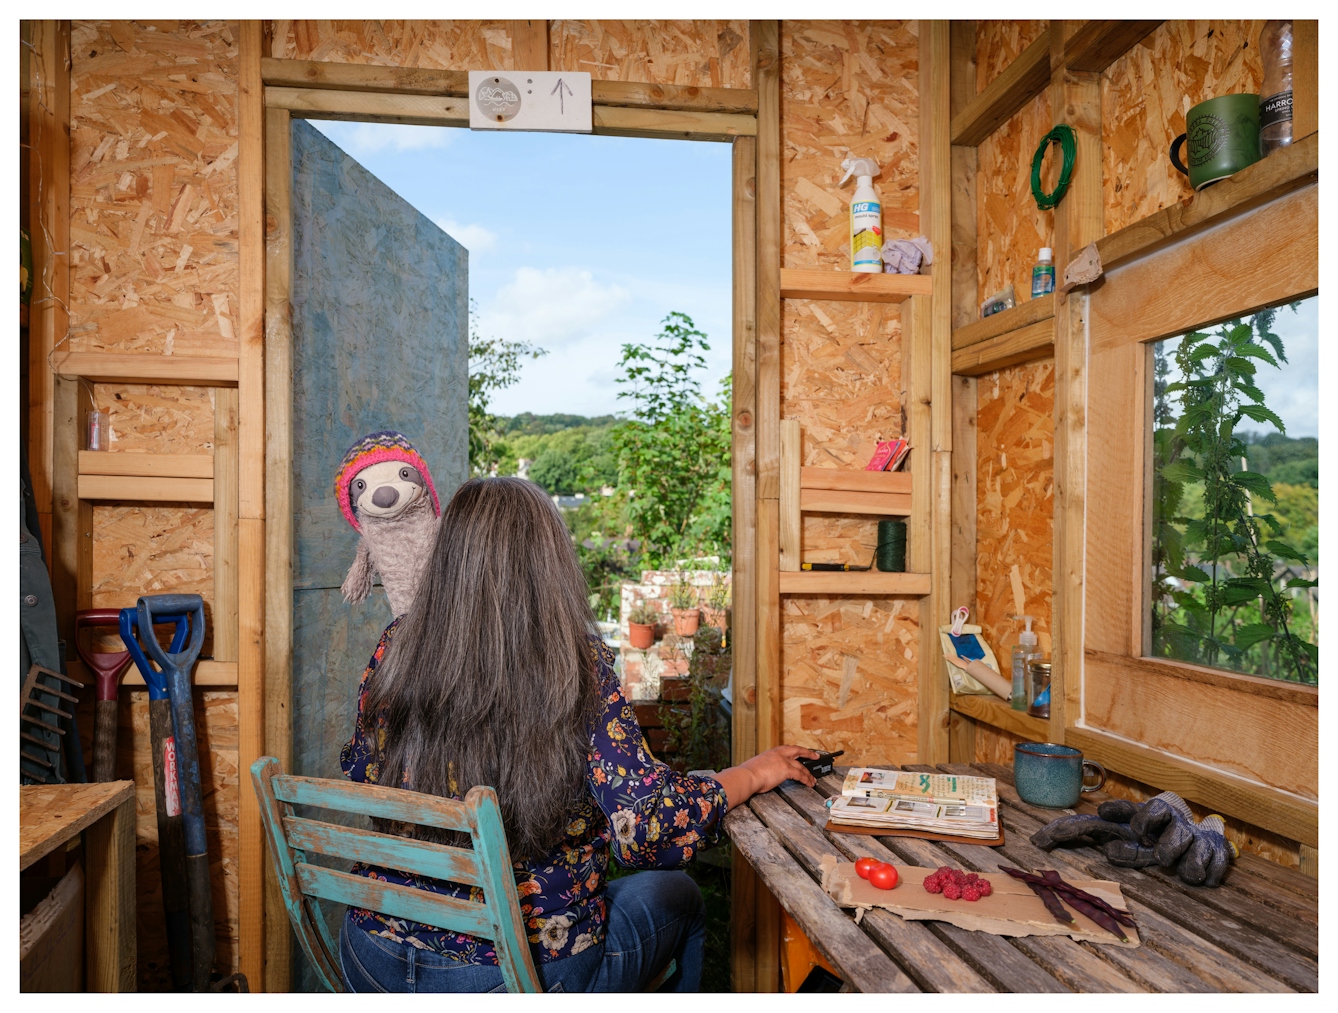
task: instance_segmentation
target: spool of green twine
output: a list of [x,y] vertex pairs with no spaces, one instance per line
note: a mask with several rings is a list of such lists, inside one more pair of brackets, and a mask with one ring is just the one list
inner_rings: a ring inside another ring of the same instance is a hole
[[906,572],[906,549],[907,531],[906,522],[901,519],[885,519],[878,522],[878,539],[875,557],[876,569],[882,572]]

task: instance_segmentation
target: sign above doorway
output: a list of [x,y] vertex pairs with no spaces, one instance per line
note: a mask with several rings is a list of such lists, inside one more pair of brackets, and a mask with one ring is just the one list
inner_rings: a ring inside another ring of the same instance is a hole
[[582,72],[496,71],[469,71],[470,129],[570,132],[592,132],[591,74]]

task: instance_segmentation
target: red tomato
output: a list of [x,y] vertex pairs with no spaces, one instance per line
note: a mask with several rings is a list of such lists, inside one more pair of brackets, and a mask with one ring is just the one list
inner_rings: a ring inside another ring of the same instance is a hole
[[860,857],[855,864],[855,869],[858,876],[863,879],[868,879],[871,870],[882,864],[876,859],[869,857]]
[[881,863],[869,872],[868,879],[873,886],[881,890],[890,890],[896,887],[899,881],[899,875],[894,865]]

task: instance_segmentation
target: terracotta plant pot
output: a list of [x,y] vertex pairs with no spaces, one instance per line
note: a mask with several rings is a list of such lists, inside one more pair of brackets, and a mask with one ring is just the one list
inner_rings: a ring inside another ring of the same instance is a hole
[[725,631],[727,610],[713,608],[706,605],[703,609],[703,617],[706,624],[719,630],[723,633]]
[[646,650],[653,645],[655,638],[655,625],[629,622],[629,644],[633,649]]
[[690,637],[695,635],[699,627],[701,614],[699,609],[681,609],[673,608],[672,612],[674,620],[675,632],[681,637]]

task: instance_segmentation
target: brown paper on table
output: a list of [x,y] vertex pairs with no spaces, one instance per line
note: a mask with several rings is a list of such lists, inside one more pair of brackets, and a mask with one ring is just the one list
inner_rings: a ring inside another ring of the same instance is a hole
[[[1071,929],[1059,923],[1027,884],[1002,873],[977,874],[992,884],[993,893],[975,902],[951,900],[923,889],[923,881],[937,870],[929,868],[897,865],[899,885],[887,892],[858,877],[853,863],[841,862],[834,856],[825,856],[821,863],[822,887],[841,907],[856,908],[857,922],[866,910],[876,907],[891,911],[908,920],[942,920],[966,929],[1006,936],[1067,935],[1075,939],[1133,948],[1141,945],[1136,928],[1122,926],[1129,939],[1127,944],[1065,903],[1077,926]],[[1122,912],[1128,909],[1118,883],[1109,881],[1067,880],[1071,885],[1101,898]]]

